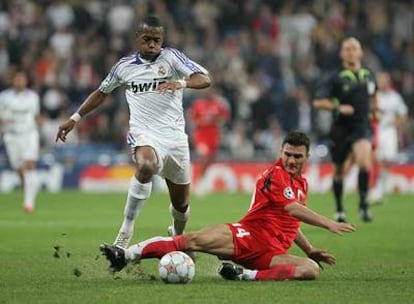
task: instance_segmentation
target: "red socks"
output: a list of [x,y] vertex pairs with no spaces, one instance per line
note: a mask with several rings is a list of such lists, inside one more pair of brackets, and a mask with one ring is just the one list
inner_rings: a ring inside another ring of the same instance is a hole
[[292,264],[281,264],[266,270],[259,270],[256,275],[255,280],[290,280],[295,278],[295,273],[296,265]]
[[141,259],[152,258],[160,258],[167,253],[173,251],[181,251],[185,250],[185,240],[183,235],[180,235],[172,237],[159,237],[151,239],[140,244],[142,246],[143,246],[141,254]]

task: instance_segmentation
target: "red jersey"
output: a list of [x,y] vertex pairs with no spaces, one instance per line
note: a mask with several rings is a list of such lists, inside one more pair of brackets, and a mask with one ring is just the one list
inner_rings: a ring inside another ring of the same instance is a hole
[[298,177],[292,177],[283,167],[281,160],[278,160],[275,164],[263,173],[256,183],[256,187],[248,213],[243,217],[239,223],[250,227],[257,231],[266,240],[278,239],[286,251],[291,247],[300,226],[300,221],[286,212],[283,208],[288,204],[298,202],[306,206],[306,200],[308,188],[308,184],[306,178],[302,176]]
[[230,117],[229,109],[226,103],[223,99],[220,98],[210,99],[211,100],[203,99],[197,99],[192,105],[190,109],[190,117],[194,124],[196,132],[205,132],[212,135],[219,135],[220,129],[220,122],[228,120]]
[[193,142],[195,147],[200,154],[205,154],[214,155],[216,152],[220,143],[220,134],[221,122],[230,119],[230,114],[226,102],[218,97],[213,99],[199,99],[194,102],[190,109],[190,116],[195,128],[193,132]]

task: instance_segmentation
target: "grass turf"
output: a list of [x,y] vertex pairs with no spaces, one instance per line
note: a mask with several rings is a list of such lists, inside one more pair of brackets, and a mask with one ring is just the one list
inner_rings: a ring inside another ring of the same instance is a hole
[[[40,193],[36,211],[32,214],[23,213],[21,203],[22,193],[0,194],[0,288],[1,292],[0,303],[211,303],[409,303],[413,301],[412,288],[414,284],[414,244],[412,235],[414,231],[414,197],[409,195],[391,195],[387,204],[373,207],[374,223],[362,223],[357,216],[356,196],[348,195],[345,200],[348,211],[348,219],[357,225],[357,232],[340,237],[323,230],[303,224],[302,228],[314,246],[326,248],[337,257],[338,263],[332,267],[326,266],[317,281],[275,282],[232,282],[222,280],[215,272],[220,263],[215,257],[204,254],[198,254],[195,280],[189,285],[166,285],[157,278],[157,260],[146,260],[141,263],[141,274],[136,269],[113,276],[106,271],[107,263],[99,254],[98,247],[101,242],[112,242],[121,223],[125,194],[87,194],[70,191],[55,194]],[[250,201],[250,195],[238,194],[215,194],[200,198],[192,198],[192,214],[188,229],[193,230],[209,224],[237,221],[245,213]],[[169,220],[167,195],[154,194],[145,206],[137,223],[135,241],[158,235],[165,235]],[[330,194],[324,195],[310,195],[307,206],[330,217],[334,210]],[[296,247],[290,253],[301,254]]]

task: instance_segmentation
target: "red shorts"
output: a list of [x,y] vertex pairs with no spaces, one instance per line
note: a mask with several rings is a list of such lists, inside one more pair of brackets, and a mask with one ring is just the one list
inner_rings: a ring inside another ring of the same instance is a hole
[[199,132],[195,132],[194,137],[194,145],[198,153],[202,154],[203,155],[215,155],[218,149],[218,148],[220,141],[220,137],[215,134]]
[[246,268],[259,270],[268,269],[273,256],[278,255],[285,254],[286,251],[281,243],[275,238],[270,240],[261,234],[260,231],[256,230],[252,227],[247,226],[239,223],[231,223],[227,224],[233,235],[234,254],[230,259],[236,263],[241,265]]

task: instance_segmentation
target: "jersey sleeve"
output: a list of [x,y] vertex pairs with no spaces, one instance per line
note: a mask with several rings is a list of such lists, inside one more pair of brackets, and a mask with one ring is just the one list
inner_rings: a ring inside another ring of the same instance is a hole
[[268,194],[268,198],[273,202],[283,207],[291,203],[298,202],[293,188],[290,182],[290,178],[284,175],[281,171],[278,170],[272,173],[272,180],[270,190]]
[[207,75],[208,73],[207,69],[206,69],[197,63],[188,58],[185,54],[178,50],[173,48],[167,48],[170,53],[170,57],[171,63],[174,68],[177,72],[180,78],[181,77],[188,77],[193,74],[195,73],[199,73]]
[[101,92],[106,94],[110,93],[115,89],[121,85],[122,85],[119,74],[121,61],[118,61],[111,69],[109,73],[101,83],[98,89]]

